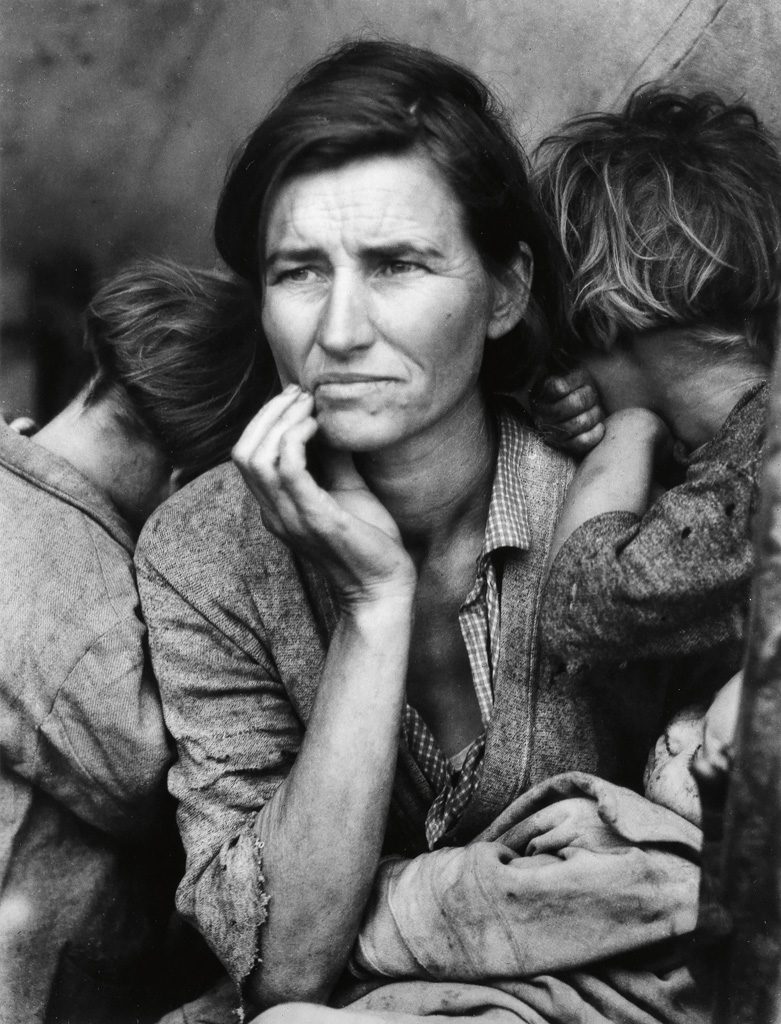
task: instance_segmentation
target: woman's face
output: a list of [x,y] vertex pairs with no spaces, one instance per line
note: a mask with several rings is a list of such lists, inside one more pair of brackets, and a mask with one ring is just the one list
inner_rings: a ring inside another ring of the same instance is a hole
[[508,332],[506,291],[488,274],[466,231],[459,202],[432,162],[422,154],[371,157],[339,168],[292,179],[282,187],[271,208],[265,240],[265,269],[262,323],[276,361],[282,383],[296,382],[314,395],[317,418],[324,436],[333,446],[358,451],[372,451],[421,435],[449,419],[476,397],[485,338]]

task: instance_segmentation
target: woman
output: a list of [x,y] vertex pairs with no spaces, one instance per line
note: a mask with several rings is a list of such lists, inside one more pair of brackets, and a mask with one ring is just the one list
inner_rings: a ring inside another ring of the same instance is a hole
[[411,853],[471,839],[532,783],[571,768],[617,779],[625,750],[641,750],[639,766],[658,729],[660,693],[631,719],[608,684],[587,689],[550,676],[538,662],[534,626],[547,548],[572,469],[567,459],[546,447],[496,395],[520,384],[542,358],[542,312],[555,310],[556,280],[549,238],[529,189],[523,157],[484,86],[466,71],[428,52],[394,44],[365,42],[348,46],[312,67],[261,123],[234,163],[218,209],[216,238],[225,261],[257,288],[263,327],[284,389],[252,421],[233,453],[241,473],[220,469],[181,494],[147,527],[137,562],[154,661],[179,759],[170,777],[189,860],[178,904],[200,927],[253,1007],[330,998],[345,968],[384,852]]

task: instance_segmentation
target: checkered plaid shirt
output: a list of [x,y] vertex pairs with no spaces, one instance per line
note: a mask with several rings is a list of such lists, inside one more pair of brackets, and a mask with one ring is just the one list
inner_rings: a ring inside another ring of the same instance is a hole
[[483,731],[471,744],[459,769],[454,769],[439,747],[427,724],[415,709],[407,704],[403,724],[404,739],[410,752],[437,795],[427,814],[426,831],[429,848],[434,848],[445,833],[456,823],[475,790],[479,778],[485,744],[485,734],[493,708],[493,681],[496,673],[501,625],[499,595],[494,554],[501,548],[529,548],[530,534],[521,481],[518,474],[523,429],[513,416],[502,411],[498,416],[499,438],[498,455],[482,550],[477,562],[476,580],[459,611],[459,624],[468,655],[476,695],[482,719]]

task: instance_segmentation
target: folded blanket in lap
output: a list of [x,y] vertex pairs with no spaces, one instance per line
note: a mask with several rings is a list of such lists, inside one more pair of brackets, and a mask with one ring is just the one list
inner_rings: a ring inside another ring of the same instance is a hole
[[[648,972],[633,972],[632,978],[623,978],[614,972],[591,974],[543,975],[527,980],[497,982],[491,985],[466,983],[413,981],[390,983],[345,1008],[344,1024],[376,1023],[405,1024],[421,1021],[428,1023],[477,1019],[483,1024],[709,1024],[710,1018],[694,990],[687,972],[681,968],[662,977]],[[302,1024],[321,1024],[320,1018],[310,1012],[301,1017]],[[322,1024],[337,1024],[337,1017],[322,1018]]]
[[252,1024],[428,1024],[476,1020],[484,1024],[655,1024],[671,1022],[678,1024],[706,1024],[710,1019],[689,997],[690,987],[679,971],[678,977],[648,978],[645,989],[652,997],[652,1001],[634,998],[618,990],[611,981],[594,977],[570,980],[564,977],[544,976],[521,982],[501,982],[492,986],[463,983],[413,981],[390,983],[343,1009],[296,1003],[278,1007],[255,1019]]

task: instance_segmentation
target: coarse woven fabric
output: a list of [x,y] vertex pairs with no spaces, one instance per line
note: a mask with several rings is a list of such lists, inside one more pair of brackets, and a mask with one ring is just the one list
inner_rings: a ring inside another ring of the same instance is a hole
[[[139,584],[167,724],[176,741],[178,758],[169,776],[170,789],[179,802],[178,818],[188,863],[178,894],[178,907],[201,931],[236,982],[242,983],[260,960],[267,898],[262,871],[262,844],[275,842],[265,829],[263,807],[290,771],[305,731],[337,612],[324,579],[264,529],[258,506],[235,468],[225,465],[205,475],[168,501],[144,528],[137,552]],[[664,690],[651,684],[627,701],[624,687],[605,677],[586,687],[564,674],[553,678],[546,664],[539,661],[536,629],[541,588],[550,539],[572,471],[572,464],[524,426],[517,464],[532,534],[529,550],[510,549],[501,564],[499,657],[494,703],[478,787],[446,841],[458,845],[468,842],[529,786],[565,770],[583,770],[639,789],[645,756],[663,727]],[[424,821],[435,794],[403,743],[400,748],[384,850],[410,856],[427,850]]]
[[715,437],[692,453],[687,462],[684,482],[663,494],[642,517],[623,511],[598,516],[578,528],[562,547],[551,568],[542,604],[541,637],[542,648],[572,672],[646,658],[665,660],[671,673],[699,688],[698,696],[710,696],[740,667],[753,563],[752,522],[757,509],[760,465],[765,431],[767,385],[753,386],[736,405]]
[[132,562],[134,538],[114,508],[76,470],[35,443],[0,425],[0,731],[0,1021],[9,1024],[69,1021],[78,1024],[135,1021],[161,1009],[149,997],[150,970],[171,908],[172,886],[157,837],[161,822],[170,821],[163,780],[171,757],[156,689],[144,658],[145,630],[141,621]]

